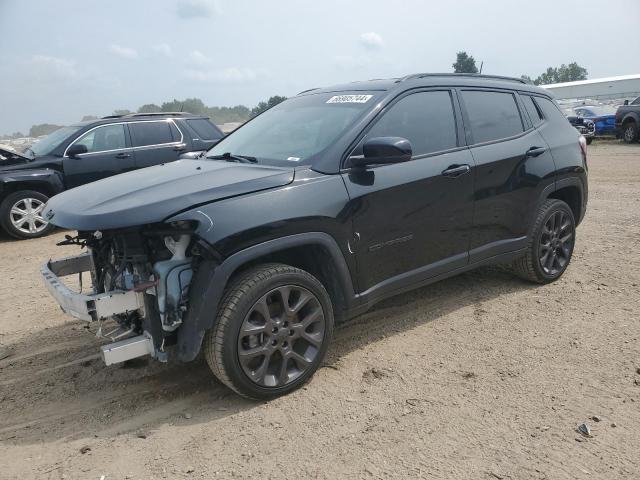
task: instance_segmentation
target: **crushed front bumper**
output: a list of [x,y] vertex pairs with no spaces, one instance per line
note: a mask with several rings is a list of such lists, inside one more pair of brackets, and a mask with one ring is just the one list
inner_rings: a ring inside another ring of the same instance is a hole
[[99,294],[85,294],[72,291],[58,278],[84,272],[91,272],[93,268],[92,256],[89,252],[80,255],[49,261],[41,266],[41,274],[48,290],[58,303],[64,312],[76,318],[88,321],[105,320],[117,314],[123,314],[143,309],[144,303],[143,294],[139,292],[118,290]]
[[[144,314],[144,294],[140,292],[117,290],[108,293],[94,294],[84,294],[73,291],[62,282],[59,277],[93,271],[93,262],[90,252],[79,255],[65,258],[58,260],[51,260],[41,266],[41,273],[45,284],[48,290],[58,303],[64,312],[76,318],[90,322],[105,320],[118,314],[124,314],[136,311]],[[111,365],[142,356],[148,355],[166,362],[166,354],[156,352],[151,336],[145,333],[101,346],[102,357],[106,365]]]

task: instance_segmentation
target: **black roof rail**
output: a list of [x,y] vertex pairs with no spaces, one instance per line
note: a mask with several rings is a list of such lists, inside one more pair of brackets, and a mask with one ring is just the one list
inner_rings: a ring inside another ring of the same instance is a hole
[[316,90],[320,89],[318,88],[320,87],[317,87],[309,89],[299,92],[297,95],[299,95],[310,92]]
[[138,117],[155,116],[192,116],[192,114],[188,112],[152,112],[148,113],[133,113],[118,115],[109,115],[101,117],[101,119],[124,118]]
[[516,82],[524,84],[528,84],[528,82],[520,78],[504,76],[494,75],[479,74],[469,73],[420,73],[408,75],[402,78],[401,81],[405,81],[411,79],[416,79],[428,77],[464,77],[482,79],[489,79],[509,81]]
[[123,116],[130,117],[153,116],[188,116],[192,115],[191,113],[187,112],[151,112],[147,113],[131,113]]

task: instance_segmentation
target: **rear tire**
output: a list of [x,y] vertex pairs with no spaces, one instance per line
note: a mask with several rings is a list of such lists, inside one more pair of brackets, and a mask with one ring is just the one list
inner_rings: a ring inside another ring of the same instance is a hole
[[625,143],[633,143],[638,140],[638,127],[635,121],[629,121],[623,125],[623,131],[622,136]]
[[552,282],[560,278],[570,263],[575,243],[575,219],[572,211],[565,202],[555,199],[548,199],[542,205],[535,220],[533,229],[525,255],[513,262],[513,269],[521,278],[533,282],[543,284]]
[[206,360],[214,374],[220,381],[239,394],[252,399],[266,400],[289,393],[306,383],[317,369],[324,357],[332,337],[334,319],[330,297],[322,284],[308,272],[284,264],[264,264],[251,269],[239,275],[227,288],[219,307],[216,322],[204,339],[204,353]]
[[4,199],[0,205],[0,226],[11,236],[18,239],[28,239],[41,237],[48,234],[54,227],[42,218],[41,214],[48,199],[48,197],[40,192],[28,190],[24,190],[10,194]]

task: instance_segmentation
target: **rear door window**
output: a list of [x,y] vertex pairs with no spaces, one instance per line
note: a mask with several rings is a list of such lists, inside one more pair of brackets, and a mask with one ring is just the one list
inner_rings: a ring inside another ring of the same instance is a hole
[[166,144],[175,142],[174,135],[179,135],[179,132],[172,132],[172,128],[171,122],[163,121],[157,122],[138,122],[129,124],[132,132],[135,146],[145,146]]
[[456,124],[450,91],[431,91],[417,93],[406,96],[394,104],[372,128],[367,134],[366,138],[393,136],[405,138],[410,141],[415,156],[451,149],[457,147],[457,135]]
[[222,134],[218,130],[209,120],[205,119],[189,119],[185,121],[198,135],[201,140],[216,140],[222,138]]
[[462,96],[469,120],[474,143],[480,143],[504,139],[518,134],[524,131],[522,120],[514,97],[512,93],[486,91],[464,90]]
[[540,124],[543,120],[543,117],[532,97],[528,95],[521,95],[521,99],[522,99],[526,110],[533,125],[536,126]]

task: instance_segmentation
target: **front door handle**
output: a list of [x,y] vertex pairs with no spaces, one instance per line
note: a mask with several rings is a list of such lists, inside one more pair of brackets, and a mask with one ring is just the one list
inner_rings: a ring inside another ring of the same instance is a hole
[[129,153],[117,153],[115,157],[119,159],[122,159],[131,157],[131,154]]
[[450,166],[442,172],[442,176],[453,177],[458,177],[467,173],[470,171],[470,165],[466,164],[461,165],[455,164]]
[[532,147],[526,152],[525,156],[528,157],[536,157],[541,155],[546,152],[546,148],[542,147]]
[[184,144],[179,144],[174,147],[173,150],[177,152],[181,152],[185,150],[186,149],[186,145]]

